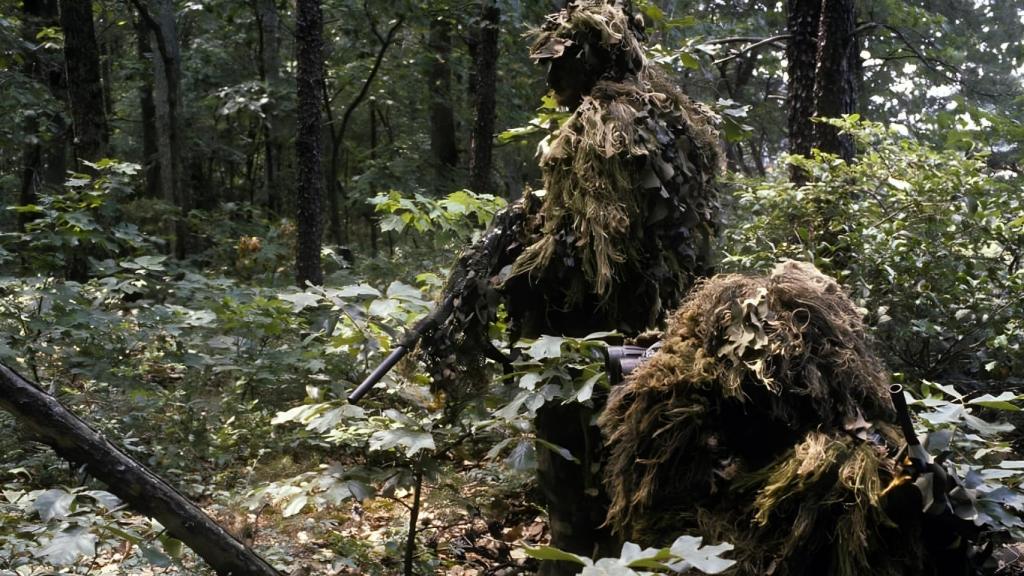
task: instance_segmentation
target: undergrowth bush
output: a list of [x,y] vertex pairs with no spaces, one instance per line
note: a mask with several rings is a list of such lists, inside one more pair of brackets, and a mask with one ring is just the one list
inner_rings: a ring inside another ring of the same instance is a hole
[[1020,192],[1021,178],[1015,173],[988,169],[984,155],[973,155],[953,150],[937,150],[877,123],[863,122],[852,116],[831,122],[855,138],[859,154],[851,164],[832,155],[816,152],[812,158],[792,157],[787,158],[809,176],[808,184],[796,185],[784,180],[737,180],[732,219],[725,227],[724,269],[739,271],[765,270],[784,257],[810,261],[825,272],[838,278],[867,313],[866,317],[892,367],[918,376],[997,381],[1021,373],[1024,307],[1024,214]]

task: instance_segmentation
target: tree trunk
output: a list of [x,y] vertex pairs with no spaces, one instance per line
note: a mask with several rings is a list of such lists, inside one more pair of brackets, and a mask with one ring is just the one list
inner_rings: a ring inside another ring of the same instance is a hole
[[[814,130],[812,120],[815,110],[815,77],[818,51],[817,46],[817,36],[821,18],[821,0],[788,0],[787,28],[790,36],[786,51],[788,83],[788,121],[789,153],[796,155],[809,156],[814,140]],[[793,166],[790,172],[790,179],[795,183],[803,183],[807,176]]]
[[287,136],[281,112],[282,108],[280,101],[285,91],[282,85],[280,53],[280,22],[276,0],[257,0],[257,17],[259,24],[260,52],[260,75],[266,86],[270,101],[263,107],[265,116],[263,126],[264,152],[264,175],[263,188],[259,202],[272,213],[280,212],[283,206],[281,199],[282,180],[281,175],[281,165],[284,146]]
[[453,183],[453,174],[458,162],[455,121],[451,92],[452,74],[450,61],[452,56],[451,25],[447,11],[432,18],[430,23],[428,41],[430,63],[428,67],[428,76],[430,99],[430,142],[431,156],[435,169],[435,179],[433,185],[435,194],[443,192],[451,188]]
[[493,193],[492,162],[493,143],[495,124],[498,40],[500,12],[493,0],[484,0],[475,50],[474,59],[476,86],[475,93],[476,115],[471,137],[470,178],[470,188],[477,193]]
[[[386,34],[382,34],[377,30],[371,13],[367,13],[372,30],[380,44],[374,63],[360,90],[346,108],[337,130],[330,128],[331,154],[329,166],[329,185],[327,189],[329,216],[330,236],[336,244],[343,244],[344,236],[342,231],[339,199],[342,191],[341,178],[338,173],[344,151],[344,144],[347,128],[355,110],[365,99],[382,63],[388,49],[394,41],[396,34],[404,21],[404,16],[396,19]],[[332,127],[335,119],[331,110],[331,100],[327,91],[326,83],[322,85],[324,106]],[[343,159],[347,165],[348,161],[347,157]]]
[[99,47],[96,38],[92,14],[92,0],[60,0],[61,24],[64,36],[64,52],[68,82],[69,101],[73,122],[74,141],[73,145],[76,155],[78,170],[87,171],[82,161],[96,162],[106,153],[108,139],[100,61]]
[[142,163],[145,180],[145,196],[151,198],[158,198],[161,194],[161,179],[158,143],[157,116],[154,98],[154,83],[152,59],[159,56],[153,54],[150,41],[151,33],[139,17],[132,20],[137,34],[136,43],[137,56],[142,65],[141,76],[139,84],[140,118],[142,133]]
[[[44,186],[60,187],[66,175],[67,155],[67,138],[66,121],[61,112],[56,112],[54,117],[48,118],[52,131],[46,134],[42,131],[44,124],[37,115],[26,116],[24,132],[28,137],[22,153],[22,172],[18,203],[24,205],[37,204],[39,190]],[[43,28],[59,26],[58,0],[25,0],[23,4],[22,39],[27,47],[33,47],[25,53],[23,70],[25,75],[47,87],[52,97],[59,102],[66,102],[67,84],[62,56],[57,52],[49,51],[38,45],[37,33]],[[19,230],[23,228],[32,218],[31,213],[20,213],[18,217]]]
[[[832,118],[855,112],[857,103],[857,72],[859,55],[855,33],[856,22],[854,0],[822,0],[818,38],[817,60],[814,91],[815,116]],[[848,161],[853,160],[854,148],[852,139],[847,135],[840,136],[838,129],[827,124],[817,123],[814,127],[814,147],[826,152],[836,154]]]
[[199,508],[158,476],[105,439],[102,435],[69,411],[55,399],[5,365],[0,364],[0,408],[8,412],[37,440],[50,446],[61,456],[76,463],[84,464],[91,475],[104,482],[111,491],[138,511],[159,521],[171,535],[185,543],[202,558],[221,576],[280,576],[279,572],[217,524]]
[[[370,150],[369,148],[370,165],[375,167],[377,158],[376,149],[378,145],[378,139],[376,109],[376,100],[371,100],[369,104]],[[366,219],[370,233],[371,257],[376,257],[378,253],[378,242],[379,238],[378,221],[377,213],[373,207],[366,205],[364,209],[366,210]],[[371,182],[369,192],[371,198],[376,195],[376,190]]]
[[322,216],[321,199],[323,186],[322,181],[320,140],[322,127],[320,110],[321,106],[320,92],[324,82],[321,6],[319,0],[297,0],[295,32],[297,71],[298,127],[296,139],[296,151],[298,174],[296,193],[296,217],[298,229],[298,237],[296,259],[296,279],[298,286],[304,287],[307,281],[318,286],[324,284],[320,258],[322,229],[321,220]]
[[181,60],[173,0],[153,0],[156,9],[151,13],[140,0],[132,0],[155,39],[158,53],[153,59],[158,155],[160,166],[160,181],[163,198],[174,205],[177,211],[174,221],[174,255],[181,260],[185,257],[188,240],[187,215],[191,207],[190,197],[184,185],[183,140],[181,126],[180,79],[181,73]]

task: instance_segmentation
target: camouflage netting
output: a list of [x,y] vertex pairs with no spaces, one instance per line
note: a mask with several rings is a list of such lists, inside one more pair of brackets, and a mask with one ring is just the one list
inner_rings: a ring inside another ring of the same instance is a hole
[[540,161],[545,189],[508,207],[517,224],[508,227],[508,216],[496,217],[497,228],[504,228],[496,245],[493,231],[460,257],[444,294],[455,295],[461,306],[422,347],[437,386],[465,396],[467,388],[484,382],[471,378],[489,344],[489,326],[496,316],[499,301],[506,303],[513,338],[550,333],[581,335],[600,330],[616,330],[631,335],[657,325],[696,280],[710,271],[710,244],[716,232],[718,207],[713,181],[721,163],[714,114],[681,93],[644,61],[638,24],[620,8],[599,0],[575,0],[565,9],[551,16],[537,35],[531,55],[540,59],[560,58],[568,47],[595,55],[588,71],[594,81],[569,119],[547,139]]
[[735,544],[738,563],[730,575],[877,575],[964,574],[964,545],[932,551],[926,543],[918,498],[895,459],[895,447],[902,446],[884,367],[868,348],[859,313],[835,281],[806,264],[787,262],[777,267],[769,277],[730,275],[716,277],[699,285],[671,319],[661,349],[614,392],[600,421],[611,454],[604,474],[612,502],[607,520],[624,538],[646,545],[666,545],[675,535],[690,534]]

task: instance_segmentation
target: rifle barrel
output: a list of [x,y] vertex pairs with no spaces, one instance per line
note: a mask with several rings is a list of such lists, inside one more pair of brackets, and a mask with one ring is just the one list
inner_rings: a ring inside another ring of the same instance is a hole
[[398,345],[391,352],[364,380],[348,397],[349,404],[357,404],[363,396],[371,390],[407,353],[409,349],[403,345]]
[[889,392],[896,410],[897,416],[897,422],[901,429],[908,445],[912,447],[920,444],[915,431],[913,425],[904,394],[902,385],[898,384],[892,384],[889,388]]

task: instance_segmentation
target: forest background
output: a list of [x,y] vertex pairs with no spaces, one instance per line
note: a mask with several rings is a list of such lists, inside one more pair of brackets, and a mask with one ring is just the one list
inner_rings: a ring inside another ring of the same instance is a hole
[[[430,392],[422,368],[407,360],[358,408],[343,399],[414,322],[429,311],[458,250],[478,235],[498,209],[540,183],[534,152],[565,114],[545,95],[544,70],[528,62],[523,34],[561,4],[536,0],[424,1],[274,0],[0,0],[0,161],[0,360],[31,378],[185,493],[281,569],[309,566],[314,574],[381,573],[511,574],[537,566],[523,548],[545,543],[545,524],[531,476],[537,450],[560,450],[533,437],[529,418],[545,401],[587,401],[609,382],[591,354],[599,340],[547,337],[525,344],[514,375],[493,381],[479,402],[453,418]],[[784,257],[810,261],[842,282],[860,307],[894,376],[916,394],[920,426],[947,434],[985,522],[1013,531],[1024,527],[1020,438],[1013,423],[1024,364],[1024,232],[1020,164],[1024,139],[1024,3],[980,0],[790,0],[786,2],[651,0],[634,2],[647,24],[649,57],[720,115],[727,168],[721,179],[724,209],[718,269],[763,272]],[[0,574],[198,573],[203,564],[157,523],[133,513],[82,468],[63,462],[0,412]]]

